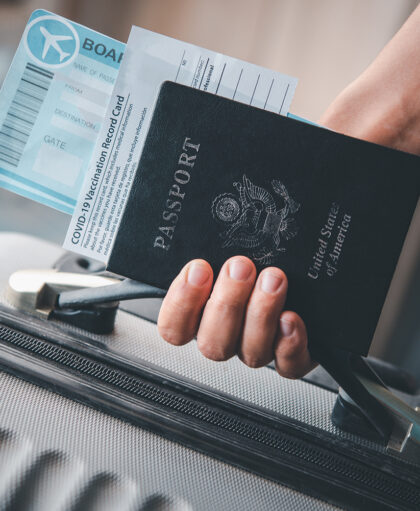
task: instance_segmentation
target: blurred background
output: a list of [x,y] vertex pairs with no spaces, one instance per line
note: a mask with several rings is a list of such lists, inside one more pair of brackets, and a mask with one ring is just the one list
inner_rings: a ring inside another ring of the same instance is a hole
[[[0,84],[4,78],[31,12],[38,8],[49,10],[125,42],[133,24],[289,74],[300,79],[290,112],[313,121],[317,120],[323,111],[339,92],[363,71],[395,33],[418,4],[418,0],[135,0],[43,0],[0,0]],[[393,282],[392,295],[386,306],[372,348],[374,354],[403,366],[415,372],[420,382],[420,327],[418,318],[420,298],[420,240],[414,236],[409,242],[397,282]],[[61,244],[64,238],[68,220],[65,215],[0,189],[0,230],[17,231],[33,234]],[[420,213],[416,225],[420,228]]]

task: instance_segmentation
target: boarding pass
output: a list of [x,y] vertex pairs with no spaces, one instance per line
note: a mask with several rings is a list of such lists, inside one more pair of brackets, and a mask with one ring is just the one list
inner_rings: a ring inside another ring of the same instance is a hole
[[110,99],[123,55],[125,44],[44,10],[36,10],[30,17],[11,66],[0,91],[0,186],[69,214],[73,212]]

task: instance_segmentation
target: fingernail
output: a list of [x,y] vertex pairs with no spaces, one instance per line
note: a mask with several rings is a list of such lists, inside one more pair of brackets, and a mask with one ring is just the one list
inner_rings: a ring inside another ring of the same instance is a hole
[[239,281],[246,281],[249,277],[252,272],[252,264],[242,259],[235,259],[229,262],[229,276],[233,279]]
[[287,337],[291,336],[293,332],[295,327],[294,323],[287,321],[283,319],[280,319],[280,329],[281,337]]
[[199,287],[203,286],[208,280],[210,276],[210,272],[207,266],[199,262],[193,262],[188,269],[188,273],[187,277],[188,283],[193,285]]
[[261,288],[263,292],[270,294],[276,293],[279,289],[283,281],[282,277],[269,271],[267,271],[262,274]]

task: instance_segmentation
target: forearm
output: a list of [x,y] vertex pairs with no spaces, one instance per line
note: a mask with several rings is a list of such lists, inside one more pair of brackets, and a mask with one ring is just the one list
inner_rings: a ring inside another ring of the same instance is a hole
[[420,154],[420,7],[418,7],[399,31],[367,69],[338,96],[318,122],[329,128],[353,136],[413,153]]

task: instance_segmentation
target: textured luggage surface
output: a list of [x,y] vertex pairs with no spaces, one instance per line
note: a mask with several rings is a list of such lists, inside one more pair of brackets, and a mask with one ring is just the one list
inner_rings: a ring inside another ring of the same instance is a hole
[[335,509],[335,507],[217,461],[143,430],[3,373],[0,378],[2,397],[0,420],[1,429],[0,444],[0,489],[2,502],[17,503],[27,497],[32,504],[25,509],[52,510],[56,509],[105,510],[151,510],[172,509],[182,511],[192,509],[297,509],[308,510]]
[[[327,503],[216,460],[130,424],[7,374],[0,373],[0,497],[5,506],[23,502],[24,495],[30,495],[32,509],[116,509],[137,509],[338,509]],[[330,416],[337,394],[302,381],[292,381],[281,378],[271,368],[249,369],[236,359],[216,364],[201,357],[193,342],[181,348],[169,346],[160,339],[155,324],[120,310],[114,334],[106,336],[89,335],[92,339],[102,343],[111,351],[133,360],[139,360],[157,365],[181,377],[213,389],[275,414],[286,416],[328,433],[333,438],[340,438],[376,452],[385,452],[383,446],[338,430],[331,422]],[[4,287],[9,274],[19,268],[50,268],[61,254],[61,249],[32,238],[11,234],[1,234],[0,239],[0,287]]]

